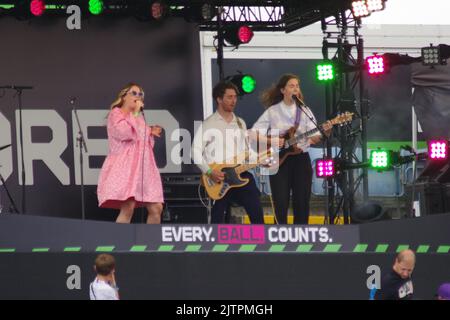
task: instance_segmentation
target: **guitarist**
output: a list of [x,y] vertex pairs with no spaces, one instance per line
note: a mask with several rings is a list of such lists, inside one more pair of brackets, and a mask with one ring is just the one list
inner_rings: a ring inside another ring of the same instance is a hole
[[[242,155],[248,151],[248,141],[247,128],[244,120],[238,117],[234,113],[237,101],[238,89],[232,82],[220,82],[213,89],[213,99],[217,104],[217,108],[216,112],[204,120],[202,124],[195,134],[192,147],[192,157],[195,163],[203,172],[207,174],[216,182],[223,181],[225,177],[222,171],[216,170],[211,170],[208,165],[211,163],[224,163],[229,159],[236,157],[236,163],[242,163],[246,159],[238,159],[238,155]],[[249,217],[252,224],[264,224],[263,211],[260,200],[260,194],[252,174],[248,172],[243,172],[241,177],[250,179],[249,183],[242,187],[232,189],[221,199],[214,202],[211,213],[211,223],[224,223],[226,214],[232,201],[244,207]]]
[[[294,215],[294,224],[308,224],[309,212],[309,205],[312,181],[312,168],[308,150],[311,144],[315,144],[321,141],[322,135],[319,131],[317,134],[297,144],[294,148],[295,154],[288,156],[281,164],[276,173],[270,176],[270,183],[275,212],[275,217],[278,224],[287,224],[287,215],[289,206],[291,190],[292,194]],[[303,101],[303,95],[301,90],[299,77],[293,74],[285,74],[279,79],[278,83],[262,93],[261,98],[263,105],[267,108],[254,125],[252,129],[260,135],[268,135],[277,133],[282,135],[287,133],[298,134],[317,128],[310,118],[316,120],[309,107],[303,106],[303,112],[292,99],[293,94]],[[332,126],[328,121],[323,127],[325,134],[330,135]],[[309,117],[304,113],[308,113]]]

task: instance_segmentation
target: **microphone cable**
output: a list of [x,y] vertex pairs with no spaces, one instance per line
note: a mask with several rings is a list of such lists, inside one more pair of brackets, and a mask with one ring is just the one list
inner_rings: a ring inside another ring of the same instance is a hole
[[147,129],[147,125],[143,108],[143,106],[142,105],[140,112],[142,115],[144,122],[144,131],[143,142],[144,144],[143,149],[141,171],[141,195],[142,203],[143,205],[141,210],[142,216],[142,222],[145,223],[145,211],[146,209],[144,199],[144,171],[145,153],[147,141],[146,140]]

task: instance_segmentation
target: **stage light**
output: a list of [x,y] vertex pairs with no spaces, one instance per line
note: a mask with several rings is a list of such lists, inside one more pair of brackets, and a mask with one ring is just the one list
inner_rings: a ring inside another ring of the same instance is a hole
[[421,49],[422,64],[426,66],[445,65],[447,64],[447,59],[449,59],[450,57],[450,46],[443,44],[441,44],[437,46],[430,45],[429,47],[425,47]]
[[217,8],[212,5],[205,3],[201,8],[201,15],[204,21],[209,21],[214,17],[216,16],[217,12]]
[[35,16],[41,16],[44,14],[45,10],[45,4],[44,0],[32,0],[30,4],[30,9],[31,13]]
[[333,80],[335,76],[335,72],[334,67],[332,63],[321,63],[323,64],[318,64],[316,67],[316,77],[318,81],[324,82]]
[[151,15],[153,19],[157,20],[161,20],[167,16],[168,14],[168,6],[162,1],[154,1],[151,6]]
[[431,46],[429,47],[425,47],[421,49],[422,59],[422,64],[426,66],[432,66],[441,64],[440,51],[439,46],[435,47]]
[[377,150],[372,150],[370,156],[370,167],[374,169],[380,170],[387,169],[391,166],[390,152],[386,150],[383,150],[379,149]]
[[223,35],[225,40],[226,41],[230,44],[237,47],[242,44],[246,44],[250,42],[254,35],[253,31],[252,30],[249,26],[243,25],[235,25],[226,28]]
[[239,91],[240,96],[251,93],[255,90],[256,86],[256,81],[254,77],[248,74],[237,74],[239,75],[234,75],[229,77],[226,79],[236,85]]
[[428,141],[428,155],[431,160],[445,160],[448,158],[449,148],[449,144],[448,140],[430,140],[432,141]]
[[[153,21],[161,22],[170,14],[171,10],[164,1],[137,1],[128,5],[128,7],[132,13],[134,17],[140,21],[144,22],[148,22]],[[185,12],[187,9],[185,7]]]
[[193,5],[187,6],[183,8],[178,12],[180,12],[180,16],[184,18],[187,22],[200,23],[213,20],[212,19],[216,16],[218,12],[218,8],[210,4],[206,3],[202,5]]
[[334,160],[332,159],[317,159],[316,162],[316,177],[319,178],[326,178],[333,177],[335,173],[335,167]]
[[352,1],[352,12],[355,18],[364,17],[366,17],[370,15],[370,12],[366,1],[364,0],[360,0],[356,1]]
[[381,11],[385,9],[385,0],[366,0],[367,6],[367,7],[370,12]]
[[366,58],[366,62],[367,70],[370,75],[376,75],[383,74],[385,71],[385,63],[384,58],[385,57],[376,55],[374,56],[370,56]]
[[89,12],[94,15],[98,15],[102,13],[104,9],[104,4],[102,0],[89,0]]

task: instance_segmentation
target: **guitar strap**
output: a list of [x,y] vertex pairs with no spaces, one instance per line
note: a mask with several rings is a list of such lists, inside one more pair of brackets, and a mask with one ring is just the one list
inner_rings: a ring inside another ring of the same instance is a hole
[[[245,130],[244,129],[243,125],[240,119],[235,115],[237,124],[238,124],[238,126],[241,130]],[[247,138],[245,136],[244,138],[247,151],[248,150],[250,150]]]
[[296,113],[296,117],[294,125],[295,129],[297,130],[300,123],[301,116],[301,112],[300,107],[297,106]]

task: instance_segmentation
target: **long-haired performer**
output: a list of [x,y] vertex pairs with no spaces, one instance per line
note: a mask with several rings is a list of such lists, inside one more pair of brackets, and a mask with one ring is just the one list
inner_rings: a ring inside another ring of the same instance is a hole
[[162,128],[158,126],[149,127],[146,123],[142,112],[144,104],[144,92],[141,86],[131,82],[121,90],[116,99],[111,105],[111,110],[108,116],[107,127],[109,147],[109,152],[104,162],[100,173],[97,193],[100,207],[106,208],[121,209],[116,222],[121,223],[130,223],[135,208],[145,206],[148,212],[147,223],[152,224],[160,223],[163,204],[163,194],[160,174],[155,161],[153,150],[155,136],[160,137]]
[[[311,192],[312,178],[312,172],[311,161],[308,152],[310,145],[317,143],[321,140],[322,136],[319,132],[317,135],[312,136],[296,145],[296,154],[290,155],[283,161],[278,169],[277,173],[270,176],[270,182],[275,210],[275,216],[279,224],[286,224],[291,192],[293,201],[294,219],[294,224],[307,224],[309,216],[309,204]],[[291,130],[297,135],[316,128],[315,124],[309,119],[312,118],[315,122],[315,118],[311,110],[307,107],[303,106],[301,111],[294,101],[293,96],[297,97],[301,101],[303,101],[303,94],[300,88],[300,81],[299,77],[293,74],[284,74],[279,80],[277,84],[271,87],[263,92],[261,98],[263,105],[268,108],[261,116],[254,125],[252,129],[257,131],[261,134],[270,134],[270,131],[274,129],[281,133],[285,133]],[[326,135],[330,134],[331,124],[326,124],[324,127]]]

